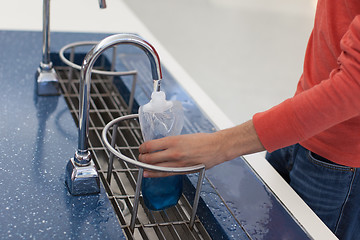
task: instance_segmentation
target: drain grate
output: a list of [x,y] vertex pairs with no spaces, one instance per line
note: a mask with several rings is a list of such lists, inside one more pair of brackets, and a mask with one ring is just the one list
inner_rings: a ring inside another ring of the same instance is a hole
[[[212,239],[209,235],[201,222],[197,218],[193,230],[188,227],[191,211],[191,205],[183,195],[176,206],[163,211],[150,211],[144,205],[141,198],[134,233],[131,233],[129,226],[133,205],[138,169],[118,159],[114,159],[114,167],[112,173],[112,177],[110,183],[106,179],[108,166],[109,152],[103,144],[101,138],[101,133],[105,125],[109,122],[114,119],[128,114],[128,106],[116,87],[114,86],[112,77],[92,73],[89,127],[89,149],[92,153],[93,159],[98,170],[101,180],[116,213],[121,227],[125,233],[128,239],[184,239],[188,240],[195,239]],[[66,67],[56,67],[62,91],[74,120],[78,126],[79,84],[80,75],[79,71]],[[134,159],[138,157],[138,147],[141,143],[142,139],[139,125],[136,120],[130,120],[123,123],[118,129],[117,148],[125,155]]]

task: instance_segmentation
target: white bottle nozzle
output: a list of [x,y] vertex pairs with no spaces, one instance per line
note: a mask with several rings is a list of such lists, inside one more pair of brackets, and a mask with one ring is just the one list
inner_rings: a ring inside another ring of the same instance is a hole
[[168,101],[167,102],[165,93],[162,91],[154,91],[151,96],[151,101],[143,106],[143,111],[146,112],[163,112],[167,110],[173,106],[173,103],[170,101]]

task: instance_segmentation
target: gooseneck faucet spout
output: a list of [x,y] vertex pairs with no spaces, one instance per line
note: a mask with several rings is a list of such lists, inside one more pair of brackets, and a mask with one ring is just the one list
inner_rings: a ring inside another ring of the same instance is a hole
[[157,90],[159,90],[160,82],[159,82],[162,78],[161,66],[159,57],[155,49],[151,45],[141,38],[135,35],[129,34],[118,34],[106,38],[97,44],[86,56],[83,63],[80,75],[81,75],[80,86],[80,98],[79,127],[78,150],[76,155],[80,157],[75,160],[77,164],[81,165],[88,164],[88,160],[85,157],[89,155],[87,146],[88,138],[88,124],[90,100],[91,71],[96,60],[105,50],[119,44],[129,44],[137,46],[144,51],[150,60],[153,80],[157,83]]
[[[105,38],[92,48],[85,57],[83,63],[80,74],[81,75],[80,82],[79,116],[78,148],[74,156],[67,165],[67,175],[70,176],[66,179],[70,192],[74,195],[80,195],[98,192],[99,190],[90,187],[89,191],[83,189],[79,190],[74,185],[75,179],[74,172],[81,172],[81,169],[86,169],[87,173],[91,172],[91,179],[94,179],[96,169],[91,159],[91,155],[88,149],[88,129],[90,100],[91,73],[95,62],[104,51],[119,44],[128,44],[133,45],[143,50],[146,54],[150,62],[152,76],[154,83],[154,91],[160,91],[160,84],[162,77],[162,75],[160,59],[154,47],[143,39],[133,34],[117,34]],[[82,186],[90,186],[91,184],[87,182],[86,184],[82,184]],[[84,180],[84,175],[78,178]],[[100,181],[96,180],[95,183]],[[93,170],[89,170],[90,167]]]

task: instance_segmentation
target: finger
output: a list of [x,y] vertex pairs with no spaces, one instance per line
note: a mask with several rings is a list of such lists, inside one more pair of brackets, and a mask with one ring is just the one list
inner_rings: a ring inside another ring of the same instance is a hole
[[146,170],[145,172],[144,170],[143,177],[146,178],[151,178],[166,177],[170,176],[175,175],[175,174],[167,172],[160,172],[150,171]]
[[180,175],[184,175],[184,173],[178,173],[164,172],[154,171],[144,170],[143,175],[143,177],[150,178],[166,177],[171,176]]
[[167,146],[167,142],[165,138],[160,138],[162,139],[150,140],[152,141],[147,141],[140,145],[139,150],[140,153],[149,153],[157,151],[160,151],[168,148]]
[[184,164],[184,160],[182,159],[178,159],[172,158],[168,152],[171,152],[168,150],[163,150],[163,151],[152,153],[143,154],[139,154],[138,160],[144,163],[152,165],[170,167],[178,167],[183,166],[180,164]]
[[166,149],[167,150],[162,150],[160,151],[142,154],[139,154],[139,158],[138,156],[139,161],[150,164],[152,164],[152,165],[161,163],[166,162],[174,161],[177,159],[173,157],[170,150]]

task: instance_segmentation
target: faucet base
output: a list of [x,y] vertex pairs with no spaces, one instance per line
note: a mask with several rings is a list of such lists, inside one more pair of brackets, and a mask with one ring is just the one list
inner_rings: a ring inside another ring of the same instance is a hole
[[44,96],[59,95],[61,94],[59,82],[57,74],[54,68],[46,69],[44,69],[40,66],[37,71],[36,75],[37,87],[37,94],[40,96]]
[[71,158],[66,166],[65,181],[70,193],[73,195],[81,195],[96,194],[100,192],[100,181],[98,173],[92,160],[88,166],[79,166],[74,162],[74,158]]

